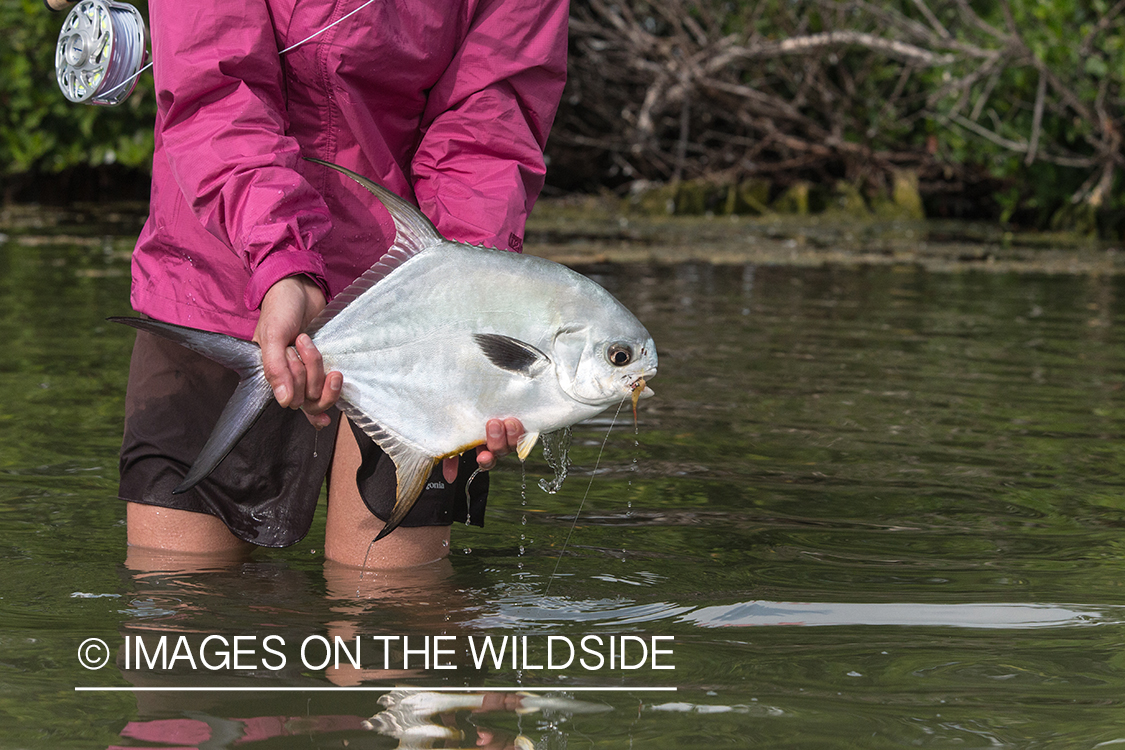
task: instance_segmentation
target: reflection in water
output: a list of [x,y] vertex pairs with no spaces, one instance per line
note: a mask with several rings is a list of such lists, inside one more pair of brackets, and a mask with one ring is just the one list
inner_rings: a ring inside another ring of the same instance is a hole
[[1122,623],[1125,607],[1081,608],[1042,604],[986,604],[836,603],[787,603],[756,601],[732,605],[703,607],[682,615],[679,620],[704,627],[759,626],[799,625],[804,626],[919,626],[996,629],[1059,628]]
[[1125,605],[1078,606],[1053,604],[987,603],[940,604],[932,603],[841,602],[831,603],[755,601],[698,607],[666,601],[640,602],[626,598],[577,600],[561,597],[541,597],[529,594],[508,596],[497,602],[494,610],[480,615],[473,624],[483,629],[509,623],[581,623],[589,625],[638,625],[646,623],[677,622],[705,628],[779,626],[904,626],[1018,630],[1036,628],[1064,628],[1125,623]]
[[[610,706],[513,690],[454,694],[399,689],[381,696],[379,713],[316,713],[309,705],[304,715],[251,715],[233,710],[229,692],[177,692],[173,689],[190,686],[234,688],[248,691],[249,708],[256,689],[300,685],[322,690],[325,685],[355,686],[413,679],[434,680],[435,672],[421,669],[399,670],[338,663],[311,674],[292,646],[309,634],[347,643],[396,631],[420,640],[426,634],[449,634],[465,627],[449,614],[473,609],[470,595],[450,584],[452,569],[448,561],[409,570],[378,572],[325,564],[322,589],[314,576],[282,564],[255,563],[238,557],[221,560],[160,553],[131,548],[127,568],[132,590],[121,635],[125,650],[147,643],[137,654],[117,654],[121,674],[136,688],[138,719],[127,722],[120,735],[130,740],[200,748],[230,748],[253,742],[299,738],[346,737],[372,731],[397,739],[400,748],[452,747],[465,740],[472,746],[501,750],[534,748],[536,744],[522,734],[486,725],[486,719],[505,712],[524,720],[536,713],[548,718],[534,726],[561,741],[538,746],[566,747],[564,724],[571,715],[612,710]],[[238,630],[245,632],[244,660],[261,660],[257,645],[267,632],[290,645],[275,653],[287,658],[286,667],[273,668],[266,659],[242,669],[232,668],[229,656],[234,635],[224,615],[229,608],[243,611]],[[335,696],[327,700],[335,707],[360,708],[372,693],[348,694],[347,702]],[[245,611],[256,612],[259,618],[249,629]],[[181,659],[167,659],[182,641]],[[208,658],[221,669],[199,666]],[[165,644],[159,661],[156,656],[161,641]]]
[[[390,690],[377,700],[382,709],[370,718],[348,715],[263,716],[244,718],[227,718],[200,710],[182,709],[180,717],[130,721],[120,732],[121,737],[129,740],[209,750],[227,749],[254,742],[277,741],[287,738],[325,739],[338,738],[347,747],[347,737],[357,738],[364,732],[373,732],[397,739],[399,749],[471,746],[488,750],[531,750],[536,747],[566,747],[566,735],[561,726],[575,715],[613,711],[612,706],[559,696],[510,691],[463,693],[444,693],[429,691]],[[516,734],[489,726],[490,721],[505,713],[518,716],[537,732],[547,732],[548,737],[537,743],[522,733]],[[664,711],[679,710],[674,703],[652,709]],[[528,718],[535,715],[543,718],[532,723]]]
[[[250,743],[271,741],[275,743],[286,738],[299,738],[305,741],[314,737],[330,737],[362,729],[363,718],[356,716],[261,716],[246,718],[226,718],[200,711],[188,710],[183,712],[182,718],[129,721],[119,735],[127,740],[173,746],[180,749],[193,748],[200,750],[227,750]],[[111,745],[108,750],[120,750]]]
[[[520,692],[454,693],[391,691],[378,700],[384,709],[365,722],[364,726],[385,735],[399,739],[399,748],[431,748],[436,740],[474,741],[456,722],[455,712],[468,711],[474,714],[505,711],[523,716],[543,712],[555,725],[576,714],[600,713],[613,710],[611,706],[557,696],[546,696]],[[536,745],[522,733],[512,738],[478,726],[474,745],[497,750],[512,748],[529,750]]]

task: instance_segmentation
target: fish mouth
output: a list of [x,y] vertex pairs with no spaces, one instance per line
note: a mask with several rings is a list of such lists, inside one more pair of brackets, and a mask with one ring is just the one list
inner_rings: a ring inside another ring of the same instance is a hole
[[628,386],[629,389],[632,393],[632,399],[635,405],[638,399],[654,396],[654,391],[646,384],[657,374],[654,368],[652,371],[647,372],[633,380]]
[[655,395],[653,390],[647,386],[645,378],[640,378],[638,381],[631,385],[630,388],[634,402],[643,398],[648,398]]

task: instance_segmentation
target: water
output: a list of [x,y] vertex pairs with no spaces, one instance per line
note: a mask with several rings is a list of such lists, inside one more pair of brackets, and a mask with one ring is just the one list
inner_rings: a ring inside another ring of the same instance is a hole
[[[915,266],[803,268],[699,265],[586,267],[648,324],[661,350],[655,397],[640,403],[638,433],[624,417],[607,436],[610,415],[574,429],[569,479],[556,495],[539,492],[538,479],[554,476],[537,450],[525,473],[511,457],[495,475],[486,529],[455,529],[450,560],[405,574],[366,573],[324,565],[322,516],[307,540],[285,551],[261,551],[249,562],[195,565],[124,552],[124,506],[115,499],[117,452],[130,331],[103,323],[105,316],[128,313],[128,239],[67,231],[58,241],[15,230],[0,248],[0,384],[0,747],[622,747],[1111,747],[1125,742],[1125,562],[1123,286],[1118,276],[925,271]],[[379,703],[382,692],[324,690],[339,686],[496,689],[409,711]],[[112,653],[102,669],[83,669],[77,651],[87,638],[101,638]],[[564,702],[517,714],[515,690],[533,688]],[[230,692],[75,692],[75,687],[182,688],[241,688]],[[339,637],[340,663],[320,664]]]
[[540,438],[542,444],[543,458],[554,474],[551,480],[540,479],[539,484],[540,489],[550,494],[556,494],[561,488],[569,470],[569,447],[572,436],[572,430],[568,427],[557,431],[543,434]]

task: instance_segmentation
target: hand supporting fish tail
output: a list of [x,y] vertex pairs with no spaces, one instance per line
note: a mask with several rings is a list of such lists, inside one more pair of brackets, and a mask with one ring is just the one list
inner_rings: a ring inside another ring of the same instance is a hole
[[270,287],[263,299],[259,318],[253,339],[261,347],[264,372],[278,402],[282,407],[304,410],[310,422],[320,430],[332,421],[324,412],[337,402],[342,386],[342,376],[339,372],[325,373],[320,354],[310,337],[302,333],[325,305],[324,295],[319,286],[305,275],[282,278]]

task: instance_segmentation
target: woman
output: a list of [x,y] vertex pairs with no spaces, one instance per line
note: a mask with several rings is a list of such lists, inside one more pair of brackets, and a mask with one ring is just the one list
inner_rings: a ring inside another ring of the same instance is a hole
[[[233,374],[179,347],[139,333],[130,370],[120,496],[127,500],[129,544],[179,553],[228,553],[253,544],[284,547],[304,537],[330,463],[326,557],[351,566],[388,567],[423,563],[445,555],[451,520],[479,521],[484,499],[464,508],[465,482],[476,461],[447,459],[402,527],[369,549],[393,500],[393,466],[362,433],[355,433],[332,409],[342,385],[340,373],[325,373],[312,341],[300,332],[330,299],[375,262],[394,239],[394,223],[378,202],[348,179],[301,158],[314,157],[353,169],[415,202],[449,239],[520,251],[524,222],[543,184],[543,149],[565,79],[566,2],[403,0],[316,2],[289,0],[183,3],[152,0],[150,19],[158,108],[150,215],[133,254],[132,307],[157,319],[257,340],[277,402],[225,462],[197,488],[177,497],[170,494],[203,444],[234,384]],[[478,456],[482,469],[513,448],[523,428],[515,418],[490,420],[487,444]]]

